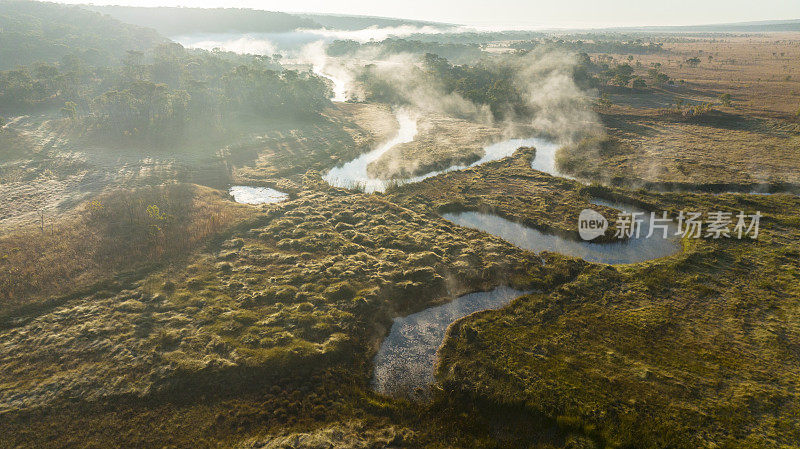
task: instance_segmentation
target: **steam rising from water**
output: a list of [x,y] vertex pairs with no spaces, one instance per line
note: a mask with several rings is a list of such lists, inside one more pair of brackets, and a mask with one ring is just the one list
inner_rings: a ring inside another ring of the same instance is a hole
[[[373,27],[356,31],[317,29],[305,29],[287,33],[203,34],[175,37],[176,40],[187,46],[208,49],[219,48],[229,51],[262,55],[283,54],[285,61],[311,65],[314,73],[333,81],[334,101],[365,97],[353,81],[366,64],[373,64],[373,73],[394,89],[406,107],[422,112],[429,112],[464,118],[480,123],[499,125],[487,105],[476,104],[456,93],[447,92],[439,82],[426,76],[419,67],[419,56],[410,54],[381,55],[380,48],[365,49],[347,58],[335,58],[327,56],[325,48],[333,39],[351,39],[364,42],[374,39],[381,40],[391,36],[404,36],[420,33],[430,34],[459,31],[458,27],[448,28],[401,26],[397,27]],[[515,87],[534,114],[531,120],[510,116],[502,124],[508,136],[520,136],[516,128],[523,121],[538,131],[547,134],[562,145],[574,143],[587,136],[602,134],[602,127],[589,106],[592,95],[580,89],[574,82],[573,71],[578,62],[574,54],[541,48],[522,56],[516,55],[495,56],[488,64],[501,64],[515,70]]]
[[510,139],[486,146],[484,156],[470,165],[454,165],[442,170],[433,171],[414,177],[398,180],[387,180],[370,177],[367,171],[367,166],[372,162],[378,159],[393,147],[399,144],[412,141],[417,133],[417,118],[404,109],[398,113],[398,119],[400,126],[397,136],[373,150],[343,165],[332,169],[324,175],[324,179],[333,186],[345,188],[362,188],[366,193],[383,192],[389,185],[398,184],[414,183],[444,173],[480,165],[512,155],[518,148],[529,146],[537,148],[537,153],[542,155],[540,165],[532,164],[532,168],[551,173],[557,173],[553,156],[558,145],[553,142],[543,138]]
[[347,91],[352,77],[351,72],[336,60],[327,56],[325,49],[326,45],[324,41],[321,40],[307,45],[301,50],[300,61],[311,64],[313,73],[321,77],[329,79],[333,84],[333,89],[334,97],[331,99],[336,102],[342,102],[347,100]]
[[188,35],[174,36],[170,38],[189,48],[199,48],[209,50],[216,48],[231,52],[265,55],[270,55],[276,53],[290,53],[298,50],[304,46],[313,42],[322,41],[326,44],[338,39],[365,42],[373,40],[383,40],[390,37],[403,37],[416,34],[438,34],[446,32],[458,31],[459,27],[444,28],[440,27],[403,25],[396,27],[382,27],[374,26],[359,30],[311,29],[299,29],[289,32],[263,33],[196,33]]
[[442,28],[444,27],[403,25],[395,27],[385,27],[373,26],[359,30],[311,29],[298,29],[297,32],[302,33],[306,33],[320,36],[330,40],[352,40],[360,42],[376,41],[380,41],[390,37],[405,37],[416,34],[437,34],[458,31],[460,27],[454,27]]
[[[419,67],[419,56],[411,54],[396,54],[382,57],[376,49],[361,51],[354,56],[353,60],[372,61],[371,73],[392,88],[398,100],[421,112],[442,114],[455,117],[465,118],[480,123],[490,123],[494,121],[490,108],[485,105],[478,105],[466,99],[456,92],[446,92],[440,80],[434,79],[426,75]],[[366,93],[360,92],[357,96],[361,98],[365,97]]]
[[550,135],[562,145],[576,142],[585,137],[603,134],[602,128],[596,115],[590,107],[591,95],[578,87],[573,79],[573,72],[578,62],[576,55],[559,51],[540,49],[518,59],[511,59],[509,63],[516,67],[516,86],[524,95],[527,102],[534,112],[531,124],[533,128]]
[[524,139],[510,139],[486,146],[484,149],[485,154],[477,161],[469,165],[454,165],[442,170],[435,171],[414,177],[396,181],[401,184],[417,182],[444,173],[481,165],[488,162],[501,159],[512,155],[515,151],[521,147],[531,147],[540,148],[550,149],[550,153],[554,153],[556,149],[556,144],[544,138],[533,137]]
[[196,48],[210,51],[216,49],[240,54],[271,55],[278,53],[278,48],[276,44],[270,40],[255,34],[207,34],[205,35],[195,35],[174,37],[173,39],[188,48]]
[[400,110],[397,114],[399,125],[398,133],[395,137],[371,151],[343,165],[334,168],[324,175],[324,179],[333,186],[347,188],[363,188],[366,192],[385,191],[385,181],[369,177],[367,173],[367,165],[376,160],[391,148],[398,144],[412,141],[417,133],[417,117],[406,110]]
[[[561,51],[538,49],[525,55],[503,55],[490,59],[487,63],[504,65],[515,72],[514,86],[533,113],[531,118],[516,117],[511,114],[500,124],[488,106],[474,103],[454,92],[447,92],[443,85],[420,69],[418,55],[406,54],[383,55],[377,47],[362,50],[346,58],[334,58],[326,54],[327,44],[334,39],[353,39],[361,41],[420,33],[454,32],[459,30],[430,27],[401,26],[397,27],[375,27],[354,31],[332,30],[299,30],[288,33],[270,33],[195,35],[176,38],[189,47],[218,48],[235,52],[267,55],[281,53],[285,62],[310,65],[314,73],[331,80],[333,87],[333,100],[363,99],[365,94],[354,81],[368,63],[372,73],[395,90],[400,104],[409,111],[440,114],[467,119],[479,123],[500,126],[509,138],[530,135],[531,129],[549,136],[558,145],[574,144],[584,137],[602,135],[602,127],[589,106],[592,95],[580,89],[574,82],[573,72],[578,61],[574,55]],[[333,185],[345,187],[361,187],[368,191],[384,191],[386,182],[367,177],[365,167],[397,144],[411,141],[416,133],[416,124],[410,127],[409,112],[403,112],[400,134],[390,142],[348,164],[331,170],[326,177]],[[488,155],[480,163],[512,154],[514,148],[498,157]],[[542,141],[520,142],[520,146],[550,144]],[[418,181],[441,171],[400,182]],[[555,171],[554,160],[549,160],[550,167],[542,171]],[[521,123],[525,129],[525,135],[520,130]],[[443,171],[465,167],[457,166]]]
[[288,61],[294,61],[300,64],[310,64],[314,74],[330,80],[333,85],[333,101],[338,102],[346,101],[348,86],[352,79],[351,71],[345,68],[341,61],[328,57],[325,51],[327,41],[320,35],[312,33],[294,32],[290,33],[263,33],[235,34],[198,34],[173,38],[188,48],[197,48],[211,51],[215,49],[237,53],[270,56],[277,54],[288,57]]

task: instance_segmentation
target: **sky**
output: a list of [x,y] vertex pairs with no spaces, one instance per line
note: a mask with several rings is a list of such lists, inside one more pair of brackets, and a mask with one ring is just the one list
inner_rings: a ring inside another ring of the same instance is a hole
[[[367,15],[434,21],[493,28],[565,28],[707,24],[751,21],[800,19],[800,0],[545,0],[405,0],[397,1],[375,0],[294,0],[290,1],[260,0],[94,0],[93,4],[102,5],[223,7],[237,7],[290,12],[310,12]],[[87,0],[63,0],[62,3],[87,3]]]

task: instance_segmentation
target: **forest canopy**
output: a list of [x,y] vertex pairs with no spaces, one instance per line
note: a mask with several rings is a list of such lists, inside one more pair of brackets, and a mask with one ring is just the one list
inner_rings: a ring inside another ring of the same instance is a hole
[[319,24],[312,20],[295,15],[279,12],[234,8],[216,8],[212,9],[169,7],[147,8],[120,6],[88,6],[88,8],[108,15],[126,23],[153,28],[164,35],[171,36],[189,33],[205,32],[209,33],[240,32],[286,32],[301,28],[321,28]]
[[69,57],[76,57],[92,65],[99,66],[112,64],[124,55],[127,50],[143,51],[168,41],[153,30],[123,23],[104,15],[78,7],[28,1],[10,0],[0,0],[0,70],[8,70],[20,65],[29,65],[35,62],[54,63]]
[[15,1],[2,1],[0,42],[11,44],[0,47],[0,56],[9,51],[13,59],[0,58],[6,70],[0,71],[0,115],[7,116],[34,113],[54,113],[81,122],[74,125],[87,133],[117,140],[121,138],[138,139],[151,143],[168,143],[183,137],[188,129],[221,130],[227,123],[244,118],[263,120],[313,117],[330,104],[330,89],[326,81],[309,72],[286,70],[276,60],[266,56],[240,55],[221,51],[188,50],[150,30],[124,24],[95,12],[52,4]]

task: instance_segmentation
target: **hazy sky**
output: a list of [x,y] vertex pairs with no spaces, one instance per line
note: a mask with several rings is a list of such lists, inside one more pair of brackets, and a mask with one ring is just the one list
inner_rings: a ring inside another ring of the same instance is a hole
[[[242,7],[276,11],[299,12],[314,12],[371,15],[448,22],[479,26],[522,27],[579,27],[704,24],[746,21],[767,20],[800,19],[800,0],[537,0],[394,0],[295,0],[289,1],[255,0],[95,0],[94,4],[118,4],[142,6]],[[64,3],[86,3],[86,0],[65,0]]]

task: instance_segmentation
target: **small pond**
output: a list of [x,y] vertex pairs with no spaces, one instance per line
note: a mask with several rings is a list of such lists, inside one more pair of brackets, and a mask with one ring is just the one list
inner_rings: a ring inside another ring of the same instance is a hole
[[288,194],[268,187],[246,186],[240,186],[231,186],[229,192],[236,202],[247,204],[263,204],[280,202],[288,199]]

